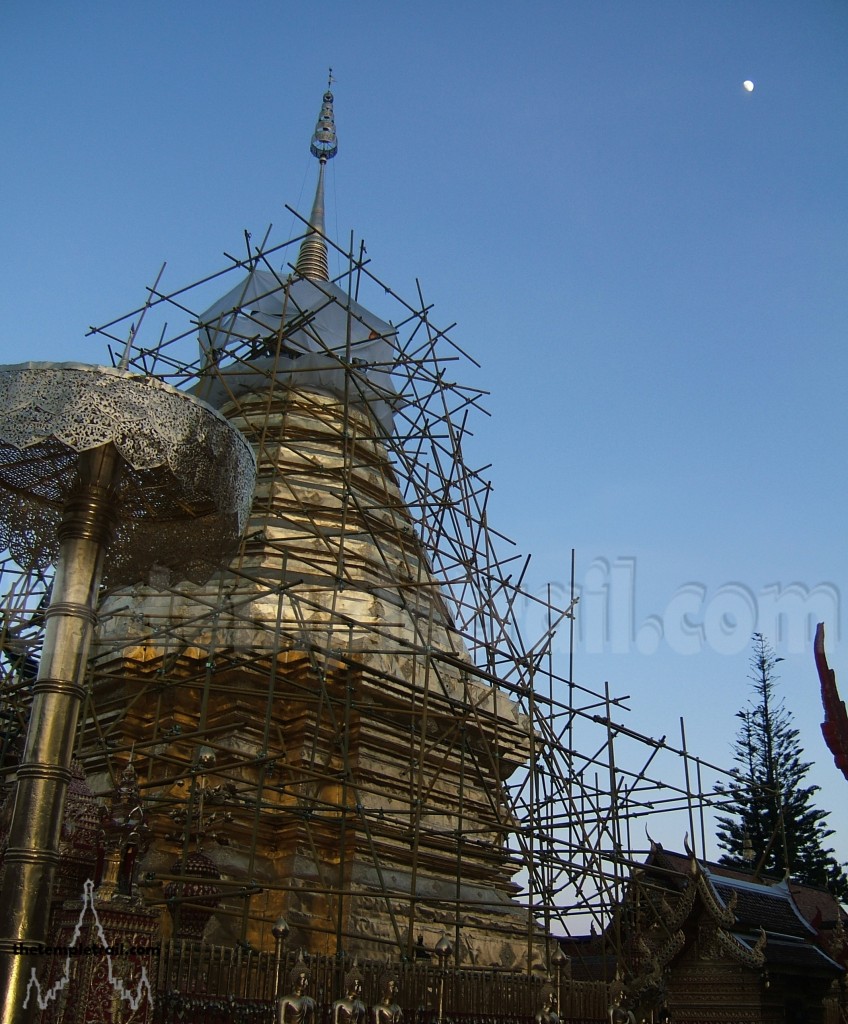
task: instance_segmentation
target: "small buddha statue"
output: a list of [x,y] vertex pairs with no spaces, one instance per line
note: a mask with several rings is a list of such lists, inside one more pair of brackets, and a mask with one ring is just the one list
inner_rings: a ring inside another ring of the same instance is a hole
[[277,1000],[275,1014],[275,1024],[315,1024],[316,1018],[316,1004],[313,998],[308,995],[310,976],[305,965],[300,960],[291,973],[291,993],[281,996]]
[[366,1024],[366,1007],[361,997],[363,979],[355,962],[353,967],[345,979],[345,996],[333,1003],[332,1020],[333,1024]]
[[619,1002],[615,1000],[608,1010],[608,1017],[611,1024],[636,1024],[636,1019],[634,1013]]
[[548,983],[543,986],[540,994],[541,998],[541,1006],[535,1016],[535,1020],[536,1024],[560,1024],[560,1018],[557,1012],[557,996],[553,985]]
[[373,1006],[373,1024],[403,1024],[403,1011],[397,1002],[398,984],[396,978],[390,974],[384,977],[381,1000]]

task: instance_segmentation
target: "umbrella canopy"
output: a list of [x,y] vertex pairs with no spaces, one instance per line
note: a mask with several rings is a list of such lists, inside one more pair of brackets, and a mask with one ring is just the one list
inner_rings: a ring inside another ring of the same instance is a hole
[[0,367],[0,405],[5,411],[0,428],[0,541],[22,565],[45,567],[55,561],[58,550],[57,532],[82,452],[113,444],[123,460],[116,500],[117,521],[104,579],[113,586],[145,580],[153,566],[168,570],[177,577],[202,582],[233,549],[247,520],[255,481],[255,458],[248,442],[225,418],[196,398],[155,379],[113,368],[73,363],[28,363]]

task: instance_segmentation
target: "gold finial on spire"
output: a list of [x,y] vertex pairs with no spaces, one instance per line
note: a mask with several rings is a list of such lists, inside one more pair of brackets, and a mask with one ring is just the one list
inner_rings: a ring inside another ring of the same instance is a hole
[[310,144],[310,152],[320,161],[319,174],[313,206],[309,221],[310,231],[302,242],[295,268],[297,273],[304,277],[317,280],[329,280],[329,270],[327,248],[323,237],[324,229],[324,170],[327,161],[336,155],[338,146],[334,120],[333,103],[334,98],[330,88],[334,80],[331,67],[328,76],[328,87],[324,94],[318,120]]

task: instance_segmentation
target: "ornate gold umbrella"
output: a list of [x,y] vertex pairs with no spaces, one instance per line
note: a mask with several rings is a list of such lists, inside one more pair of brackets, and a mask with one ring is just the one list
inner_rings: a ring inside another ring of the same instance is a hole
[[45,615],[45,636],[23,756],[19,767],[0,904],[0,1021],[19,1021],[36,1009],[28,957],[14,954],[16,946],[45,943],[64,804],[83,689],[84,674],[102,576],[109,587],[145,580],[151,570],[202,583],[229,556],[247,519],[255,478],[255,460],[246,439],[217,412],[191,396],[154,379],[111,368],[78,364],[25,363],[0,369],[0,540],[23,566],[56,565],[51,601]]

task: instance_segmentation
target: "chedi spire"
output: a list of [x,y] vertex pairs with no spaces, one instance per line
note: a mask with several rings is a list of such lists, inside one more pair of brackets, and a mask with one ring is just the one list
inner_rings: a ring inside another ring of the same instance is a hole
[[300,276],[315,280],[329,281],[329,269],[327,248],[324,236],[325,229],[324,216],[324,174],[327,161],[336,155],[338,148],[333,109],[333,95],[330,89],[333,79],[331,68],[327,90],[324,94],[316,127],[311,140],[310,151],[319,161],[319,173],[315,196],[309,220],[309,230],[301,245],[295,269]]

